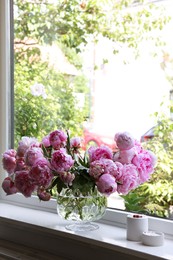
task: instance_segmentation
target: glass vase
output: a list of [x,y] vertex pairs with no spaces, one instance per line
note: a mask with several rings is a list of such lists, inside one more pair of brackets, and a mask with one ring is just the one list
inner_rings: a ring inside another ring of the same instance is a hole
[[91,222],[96,221],[102,218],[105,213],[107,205],[107,198],[96,190],[88,192],[85,196],[79,191],[75,191],[68,189],[63,189],[59,195],[58,193],[57,200],[57,212],[60,217],[66,220],[70,221],[70,223],[66,225],[66,229],[73,231],[88,231],[95,230],[99,228],[99,225],[95,223],[91,223]]

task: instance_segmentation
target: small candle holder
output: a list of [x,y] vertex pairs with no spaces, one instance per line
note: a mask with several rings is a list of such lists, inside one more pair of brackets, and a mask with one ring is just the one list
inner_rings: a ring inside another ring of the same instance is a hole
[[148,217],[144,215],[136,214],[131,214],[127,215],[127,240],[136,241],[141,241],[141,239],[143,232],[147,232],[148,230]]
[[164,243],[164,233],[160,232],[148,231],[147,232],[143,232],[142,237],[142,243],[149,246],[162,246]]

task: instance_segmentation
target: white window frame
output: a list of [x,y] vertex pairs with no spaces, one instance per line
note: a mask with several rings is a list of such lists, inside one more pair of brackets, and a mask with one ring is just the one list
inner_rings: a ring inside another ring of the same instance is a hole
[[[0,36],[1,40],[0,49],[0,126],[1,124],[0,131],[0,154],[2,154],[9,146],[8,134],[9,130],[9,123],[8,121],[10,108],[9,105],[9,101],[10,79],[10,43],[9,45],[10,39],[10,35],[9,31],[10,25],[10,18],[9,5],[10,1],[7,1],[3,0],[1,1],[0,2]],[[0,175],[0,181],[2,181],[3,176],[4,178],[4,173]],[[2,166],[0,163],[0,171],[3,172]],[[2,195],[1,191],[0,195]]]
[[[0,155],[9,147],[9,143],[8,134],[10,129],[9,120],[11,113],[9,103],[9,97],[11,92],[10,72],[11,74],[10,67],[11,69],[10,62],[11,57],[10,54],[10,4],[11,0],[0,0],[0,37],[1,41],[0,46]],[[24,207],[33,208],[45,211],[52,212],[56,212],[56,201],[52,200],[48,202],[42,202],[40,203],[37,197],[26,198],[19,194],[14,195],[10,196],[6,196],[0,185],[0,202],[16,205],[21,205]],[[151,230],[155,230],[159,232],[164,232],[169,235],[173,235],[173,221],[171,220],[160,219],[160,218],[149,217],[149,226]],[[126,219],[128,212],[117,210],[108,209],[103,220],[106,223],[115,223],[120,226],[126,226]],[[1,184],[5,176],[5,172],[2,167],[2,165],[0,162],[0,182]]]

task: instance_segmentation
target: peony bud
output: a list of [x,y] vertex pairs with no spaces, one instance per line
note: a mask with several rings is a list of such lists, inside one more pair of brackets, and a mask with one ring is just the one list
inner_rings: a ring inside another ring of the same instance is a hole
[[10,177],[6,177],[2,183],[2,187],[3,189],[6,193],[8,195],[14,194],[18,192],[18,190],[15,185],[11,178]]

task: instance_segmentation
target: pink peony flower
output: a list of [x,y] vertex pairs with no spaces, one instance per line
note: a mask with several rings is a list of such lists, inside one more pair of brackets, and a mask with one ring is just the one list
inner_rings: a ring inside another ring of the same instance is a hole
[[43,152],[41,148],[35,147],[30,147],[25,153],[24,160],[27,166],[32,166],[34,165],[36,160],[40,158],[43,158]]
[[77,137],[73,137],[75,138],[71,138],[70,143],[70,147],[74,149],[78,149],[81,148],[81,138]]
[[121,132],[117,132],[114,137],[114,141],[117,142],[117,140],[118,136],[122,133]]
[[137,187],[138,183],[138,172],[136,167],[132,164],[123,165],[122,174],[120,178],[116,180],[119,182],[117,189],[118,193],[126,194],[131,190]]
[[133,159],[132,161],[135,166],[137,167],[139,174],[139,184],[140,184],[148,180],[150,176],[150,174],[152,174],[154,170],[155,165],[157,160],[155,155],[150,151],[146,150],[142,150],[141,153],[137,154]]
[[121,150],[115,154],[113,159],[115,160],[113,161],[117,161],[123,164],[128,164],[132,162],[132,160],[136,153],[135,147],[130,148],[132,149],[126,150]]
[[140,153],[143,149],[140,142],[137,140],[135,140],[135,147],[136,153]]
[[111,149],[110,148],[106,146],[102,146],[98,147],[91,146],[88,150],[89,158],[90,162],[92,162],[96,160],[98,160],[102,158],[103,160],[103,158],[107,159],[111,159],[113,158],[113,154]]
[[52,173],[50,169],[50,165],[48,161],[43,157],[44,158],[41,158],[37,159],[29,172],[30,180],[31,178],[32,183],[38,186],[42,186],[46,188],[49,186],[52,180],[54,175]]
[[12,149],[10,149],[6,151],[3,155],[2,161],[3,167],[6,171],[10,174],[14,173],[14,170],[16,166],[16,151]]
[[135,143],[135,139],[127,132],[122,132],[124,133],[119,133],[115,135],[114,140],[116,141],[117,147],[121,150],[128,150],[132,148],[133,146],[134,148]]
[[114,177],[112,175],[108,174],[103,174],[98,180],[96,183],[99,193],[100,192],[108,196],[109,195],[113,193],[114,192],[116,192],[117,188],[117,184]]
[[16,159],[16,163],[15,172],[18,171],[26,169],[28,167],[25,165],[24,158],[23,157],[19,157]]
[[154,166],[152,167],[155,167],[157,163],[157,159],[156,155],[152,152],[153,151],[147,150],[150,156],[152,165]]
[[15,182],[14,180],[15,185],[19,192],[20,192],[26,197],[30,197],[32,194],[36,189],[36,185],[34,184],[33,183],[29,176],[28,171],[22,170],[24,171],[19,171],[15,173]]
[[18,190],[15,185],[11,178],[10,177],[6,177],[3,181],[2,183],[2,187],[6,194],[7,195],[9,195],[14,194],[18,192]]
[[113,175],[116,180],[119,180],[121,178],[123,169],[123,165],[119,162],[114,162],[114,163],[116,166],[116,171],[111,171],[110,174]]
[[43,147],[49,147],[50,145],[49,135],[48,135],[43,138],[41,143],[45,146]]
[[60,130],[56,130],[54,131],[49,134],[49,139],[50,143],[55,150],[59,149],[65,146],[65,144],[67,140],[67,135],[62,131]]
[[89,175],[93,177],[94,179],[98,179],[104,172],[105,170],[105,166],[103,160],[104,159],[100,160],[102,159],[91,162],[89,170]]
[[99,177],[103,174],[110,174],[116,178],[116,175],[118,175],[118,168],[117,166],[112,160],[108,159],[101,159],[99,160],[93,161],[90,165],[89,172],[90,176],[95,177],[93,178],[98,179],[98,177]]
[[37,191],[37,195],[40,200],[45,201],[49,201],[51,198],[51,194],[44,189],[43,187],[39,187]]
[[74,161],[70,155],[66,153],[65,149],[59,149],[61,150],[54,151],[52,155],[51,164],[52,168],[59,173],[62,172],[69,171],[72,166],[74,165]]
[[67,172],[61,172],[59,175],[61,180],[65,183],[64,184],[71,186],[72,186],[72,183],[75,178],[75,175],[73,173]]
[[24,157],[24,155],[27,149],[31,147],[39,147],[39,143],[36,138],[26,137],[27,136],[23,137],[22,137],[21,141],[19,143],[17,150],[17,156],[22,157]]

